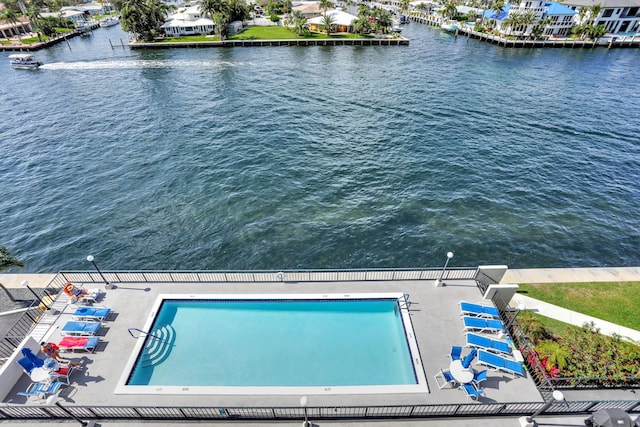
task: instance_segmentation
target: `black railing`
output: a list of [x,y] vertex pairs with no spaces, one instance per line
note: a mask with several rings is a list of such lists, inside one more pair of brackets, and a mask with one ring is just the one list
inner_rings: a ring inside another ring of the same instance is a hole
[[[120,420],[153,420],[157,421],[202,420],[249,420],[264,421],[303,420],[306,412],[310,420],[346,420],[417,419],[459,417],[482,417],[523,416],[530,415],[542,408],[545,403],[535,402],[512,402],[504,403],[435,404],[431,405],[365,406],[295,407],[192,407],[186,406],[174,407],[120,406],[77,406],[65,405],[63,410],[55,406],[25,406],[9,405],[0,407],[0,420],[26,420],[43,419],[70,420],[74,416],[83,420],[94,419],[111,421]],[[638,400],[611,401],[589,400],[585,401],[554,402],[542,415],[587,415],[598,410],[616,408],[631,414],[640,412],[640,404]]]
[[[144,282],[149,283],[229,283],[264,282],[334,282],[367,281],[431,280],[437,280],[442,273],[442,269],[356,269],[334,270],[288,270],[240,271],[137,271],[101,271],[102,275],[98,272],[88,271],[62,271],[58,275],[62,280],[75,283],[104,283],[104,278],[111,283],[125,282],[130,283]],[[443,280],[474,280],[477,268],[447,268],[444,274]]]
[[38,296],[38,300],[34,300],[31,306],[23,312],[16,322],[8,329],[0,343],[0,367],[8,357],[10,357],[16,348],[33,329],[43,315],[43,311],[47,309],[55,298],[62,288],[61,281],[57,279],[59,275],[56,275],[46,287],[42,288],[32,288],[33,292]]

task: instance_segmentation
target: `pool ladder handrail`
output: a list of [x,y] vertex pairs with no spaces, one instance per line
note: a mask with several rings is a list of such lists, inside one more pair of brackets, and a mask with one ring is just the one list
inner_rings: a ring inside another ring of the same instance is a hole
[[399,297],[398,302],[399,308],[405,308],[408,310],[409,310],[411,305],[411,301],[409,301],[409,295],[408,293],[404,293],[402,299],[400,298]]
[[162,338],[149,333],[137,328],[128,328],[129,333],[132,337],[137,339],[141,335],[135,336],[132,331],[136,331],[149,337],[151,337],[165,343],[167,342]]

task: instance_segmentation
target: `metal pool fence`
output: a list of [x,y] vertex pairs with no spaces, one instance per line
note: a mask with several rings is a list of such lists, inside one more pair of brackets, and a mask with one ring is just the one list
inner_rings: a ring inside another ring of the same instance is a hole
[[[157,407],[131,406],[0,406],[0,420],[79,420],[145,420],[164,421],[241,420],[268,421],[303,420],[306,414],[311,420],[337,420],[426,419],[430,418],[528,416],[540,410],[545,403],[486,403],[386,406],[360,406],[298,407]],[[590,400],[584,401],[555,402],[539,415],[587,415],[602,409],[618,408],[630,413],[640,412],[640,402],[636,400],[632,401],[603,401]]]

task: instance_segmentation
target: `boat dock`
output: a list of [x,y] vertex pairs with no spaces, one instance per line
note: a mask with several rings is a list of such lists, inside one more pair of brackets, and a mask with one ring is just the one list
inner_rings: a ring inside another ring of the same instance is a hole
[[225,47],[264,47],[287,46],[393,46],[405,46],[409,45],[409,40],[405,38],[400,37],[387,39],[388,38],[326,39],[296,39],[274,40],[231,40],[204,42],[133,42],[128,45],[132,49],[192,48]]
[[[471,27],[461,23],[459,28],[455,35],[456,37],[460,35],[476,39],[504,47],[513,48],[536,48],[549,47],[554,48],[589,49],[597,47],[618,48],[640,48],[640,36],[622,36],[604,37],[597,40],[584,40],[571,38],[567,38],[536,40],[524,40],[510,39],[492,34],[476,31]],[[419,13],[410,14],[408,18],[412,21],[431,26],[440,27],[445,20],[441,17]]]

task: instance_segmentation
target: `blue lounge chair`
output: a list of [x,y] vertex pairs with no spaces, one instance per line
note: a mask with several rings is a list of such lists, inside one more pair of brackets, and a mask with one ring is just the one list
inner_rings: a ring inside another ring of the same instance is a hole
[[499,320],[465,316],[463,320],[465,328],[464,329],[465,331],[474,330],[485,332],[501,332],[504,328],[504,324]]
[[511,354],[511,345],[507,342],[499,340],[492,339],[488,337],[475,334],[471,333],[466,333],[466,339],[467,343],[466,346],[485,350],[493,352],[500,353]]
[[460,315],[467,316],[483,317],[494,318],[500,318],[500,314],[497,308],[492,306],[488,306],[461,301],[460,304],[461,311]]
[[104,307],[94,307],[84,306],[78,308],[73,314],[72,316],[74,320],[83,321],[104,321],[109,315],[112,309]]
[[69,336],[91,336],[97,333],[101,326],[101,322],[91,322],[69,321],[62,328],[60,332],[62,335]]
[[[454,386],[457,385],[457,382],[450,372],[449,370],[445,370],[441,369],[439,373],[436,374],[434,378],[435,378],[436,382],[438,385],[439,389],[441,389],[448,385]],[[443,382],[442,385],[439,380],[437,379],[442,378]]]
[[487,366],[491,368],[509,373],[515,376],[516,375],[524,376],[525,374],[524,368],[522,362],[518,362],[514,360],[503,357],[480,349],[478,356],[478,363]]
[[461,346],[452,346],[451,349],[449,356],[452,361],[455,360],[457,360],[461,358],[462,348]]
[[479,399],[477,398],[485,393],[482,389],[477,389],[471,384],[462,384],[461,388],[465,393],[467,397],[467,401],[468,403],[469,399],[475,400]]
[[36,396],[42,399],[46,399],[47,395],[54,394],[59,391],[63,384],[56,381],[57,382],[46,383],[42,383],[38,382],[30,384],[26,391],[16,393],[19,395],[26,396],[28,399],[32,396]]

